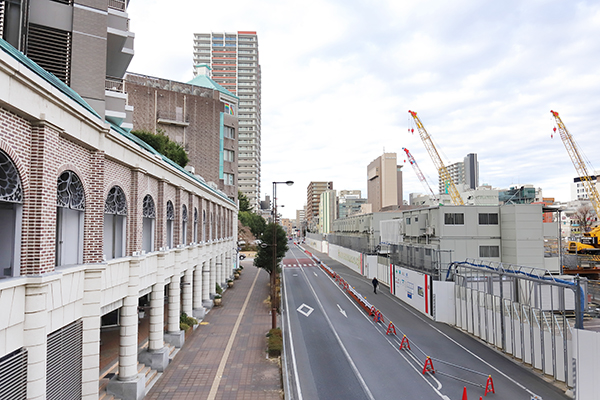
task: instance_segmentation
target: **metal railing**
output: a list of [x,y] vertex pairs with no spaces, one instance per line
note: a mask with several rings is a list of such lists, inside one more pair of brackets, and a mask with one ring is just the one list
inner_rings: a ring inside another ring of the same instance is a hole
[[123,0],[108,0],[108,8],[110,8],[121,11],[125,11],[126,9],[126,2]]
[[106,77],[105,80],[105,90],[122,93],[124,93],[124,81],[122,78]]

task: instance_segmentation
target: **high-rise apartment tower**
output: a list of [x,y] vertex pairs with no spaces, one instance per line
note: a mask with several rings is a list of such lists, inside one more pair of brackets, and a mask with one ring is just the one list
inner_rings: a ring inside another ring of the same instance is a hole
[[319,210],[320,199],[320,195],[327,190],[333,190],[333,182],[319,182],[313,181],[308,185],[307,190],[307,201],[306,212],[305,217],[308,223],[309,228],[314,228],[318,222]]
[[261,176],[261,68],[259,62],[258,42],[256,32],[246,31],[210,33],[195,33],[193,57],[195,65],[204,64],[210,66],[212,73],[212,79],[239,98],[239,109],[237,113],[239,119],[238,186],[240,191],[245,194],[254,209],[259,209]]
[[368,165],[367,172],[368,177],[367,188],[367,193],[368,203],[372,205],[372,212],[378,212],[387,207],[402,205],[403,198],[402,179],[402,166],[397,165],[397,158],[396,153],[384,153],[383,155],[374,160]]

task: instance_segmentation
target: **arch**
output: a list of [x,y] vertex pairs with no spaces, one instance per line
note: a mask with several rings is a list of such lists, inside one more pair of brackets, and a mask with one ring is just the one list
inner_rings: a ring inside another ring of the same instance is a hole
[[155,228],[156,210],[154,200],[150,194],[145,194],[147,195],[143,198],[142,217],[142,252],[150,252],[154,251],[155,232]]
[[175,213],[173,204],[171,200],[168,200],[166,204],[166,244],[168,248],[173,248],[174,242],[173,235],[174,237],[174,227]]
[[110,259],[122,257],[126,256],[126,219],[128,210],[127,207],[127,200],[124,192],[120,186],[113,185],[106,196],[104,211],[104,222],[103,249],[105,258]]
[[0,224],[3,228],[3,232],[0,236],[0,267],[0,278],[18,276],[20,272],[21,238],[22,220],[22,205],[24,197],[22,181],[17,167],[9,155],[0,149]]
[[84,226],[85,209],[86,205],[84,185],[77,174],[71,170],[68,169],[61,172],[57,179],[57,203],[55,249],[55,266],[74,265],[83,263],[83,248]]

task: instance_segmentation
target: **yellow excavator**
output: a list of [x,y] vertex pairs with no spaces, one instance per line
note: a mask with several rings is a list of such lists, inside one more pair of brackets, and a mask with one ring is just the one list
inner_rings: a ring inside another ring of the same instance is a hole
[[[558,112],[550,110],[557,125],[554,129],[555,133],[558,128],[561,138],[583,184],[597,216],[600,216],[600,196],[592,179],[589,173],[585,162],[574,140],[559,116]],[[600,255],[600,246],[599,242],[600,232],[600,225],[589,232],[584,232],[580,242],[572,241],[568,242],[568,253]]]

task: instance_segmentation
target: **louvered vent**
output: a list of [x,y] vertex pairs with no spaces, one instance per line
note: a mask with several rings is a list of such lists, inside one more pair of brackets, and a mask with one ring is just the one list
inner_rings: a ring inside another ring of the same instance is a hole
[[69,85],[71,57],[71,32],[51,28],[34,24],[29,24],[29,30],[27,46],[27,56],[47,71],[53,74],[67,85]]
[[46,399],[51,400],[56,399],[67,400],[71,399],[76,400],[81,399],[82,393],[82,322],[78,320],[48,335],[47,348],[46,389]]
[[1,358],[0,359],[0,399],[12,399],[17,400],[26,399],[27,377],[27,352],[23,347]]

